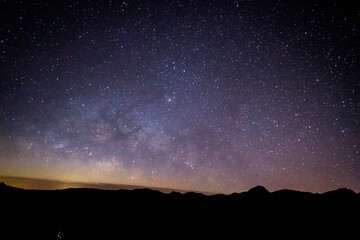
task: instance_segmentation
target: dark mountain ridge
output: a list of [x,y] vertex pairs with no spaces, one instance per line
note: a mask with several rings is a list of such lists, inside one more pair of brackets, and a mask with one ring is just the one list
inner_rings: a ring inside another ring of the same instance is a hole
[[156,190],[146,189],[124,190],[79,189],[49,190],[26,190],[9,186],[4,183],[0,183],[0,190],[1,218],[5,220],[1,227],[0,239],[19,239],[28,238],[30,233],[32,239],[57,239],[59,230],[63,239],[118,239],[128,236],[140,238],[197,237],[213,237],[218,236],[225,238],[238,235],[246,238],[259,239],[265,237],[272,237],[297,239],[304,238],[311,239],[317,237],[323,238],[336,236],[348,239],[359,239],[360,229],[360,195],[348,189],[340,189],[325,193],[319,194],[289,190],[270,192],[261,185],[242,193],[207,195],[192,192],[186,193],[172,192],[167,194]]

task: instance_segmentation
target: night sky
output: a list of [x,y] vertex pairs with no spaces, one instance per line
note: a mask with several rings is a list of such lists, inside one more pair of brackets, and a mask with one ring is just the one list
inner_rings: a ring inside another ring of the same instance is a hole
[[271,190],[287,188],[305,191],[320,192],[346,187],[360,192],[360,37],[360,3],[355,1],[218,1],[33,1],[3,0],[0,5],[1,22],[0,27],[0,175],[53,179],[70,181],[112,183],[228,193],[244,191],[256,185],[262,185]]

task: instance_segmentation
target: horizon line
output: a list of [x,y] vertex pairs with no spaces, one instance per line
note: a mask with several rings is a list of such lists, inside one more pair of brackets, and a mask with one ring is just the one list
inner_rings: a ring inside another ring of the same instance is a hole
[[[353,189],[345,187],[341,187],[334,189],[322,192],[317,192],[305,191],[293,189],[286,188],[280,189],[273,191],[269,191],[265,186],[261,185],[257,185],[248,189],[247,191],[226,193],[220,192],[214,192],[197,190],[183,189],[164,187],[155,186],[137,185],[117,183],[95,182],[87,182],[66,180],[34,177],[22,176],[18,176],[0,175],[0,181],[4,182],[5,184],[14,187],[18,187],[23,189],[32,190],[50,190],[75,189],[85,188],[94,189],[115,191],[118,190],[126,190],[145,189],[149,189],[159,191],[165,193],[177,192],[182,193],[188,193],[192,192],[207,195],[228,195],[247,192],[252,189],[260,186],[264,188],[271,193],[283,190],[286,190],[302,192],[316,194],[321,194],[338,190],[339,189],[348,189],[356,193]],[[61,183],[73,185],[86,185],[77,187],[76,186],[62,187],[44,187],[44,185],[39,188],[19,186],[19,184],[11,184],[5,183],[1,178],[17,180],[19,181],[24,180],[46,182],[55,184],[57,183]]]
[[[225,194],[220,192],[215,192],[205,191],[193,189],[184,189],[165,187],[156,186],[140,185],[128,184],[118,183],[96,182],[88,182],[68,180],[56,179],[38,177],[20,176],[0,175],[0,182],[1,178],[22,180],[39,181],[43,182],[56,183],[60,183],[76,185],[86,185],[78,188],[88,188],[107,190],[123,190],[146,189],[150,189],[155,190],[166,193],[175,192],[185,193],[190,192],[201,193],[206,195]],[[78,187],[62,187],[58,188],[50,187],[45,187],[43,186],[39,188],[27,187],[19,187],[21,188],[31,190],[57,190],[73,188],[77,188]],[[19,186],[14,186],[17,187]]]

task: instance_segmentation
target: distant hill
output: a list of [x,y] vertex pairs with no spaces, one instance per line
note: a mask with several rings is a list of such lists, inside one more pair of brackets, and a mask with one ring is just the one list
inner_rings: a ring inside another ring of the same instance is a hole
[[53,190],[25,190],[9,186],[4,183],[0,183],[0,206],[1,218],[6,220],[1,226],[0,239],[57,239],[60,231],[62,239],[127,239],[126,235],[136,239],[208,238],[217,236],[223,239],[266,239],[271,238],[306,239],[336,237],[343,239],[359,239],[360,233],[360,195],[348,189],[341,189],[321,194],[317,194],[288,190],[269,192],[266,188],[259,186],[242,193],[209,195],[198,193],[181,193],[177,192],[165,193],[155,190],[146,189],[124,190],[75,189]]
[[[16,186],[20,186],[26,189],[51,190],[57,189],[76,188],[95,188],[109,190],[117,190],[122,189],[131,190],[135,189],[144,188],[144,186],[133,185],[123,184],[99,183],[88,183],[72,181],[65,181],[50,179],[32,178],[26,177],[4,176],[0,176],[0,182],[5,182],[9,185]],[[156,187],[152,186],[151,189],[157,190],[165,193],[169,193],[173,191],[177,191],[183,193],[187,191],[185,190],[169,188]],[[213,193],[207,192],[202,192],[209,195]]]

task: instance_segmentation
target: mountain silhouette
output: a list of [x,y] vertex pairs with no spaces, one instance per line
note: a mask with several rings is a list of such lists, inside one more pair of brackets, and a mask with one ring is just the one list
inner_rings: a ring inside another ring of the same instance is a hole
[[4,183],[0,183],[0,205],[1,219],[6,220],[1,224],[0,239],[57,239],[60,231],[62,239],[122,239],[130,236],[135,239],[200,238],[220,237],[222,239],[257,239],[278,238],[299,239],[326,238],[359,239],[360,229],[360,195],[348,189],[340,189],[321,194],[317,194],[290,190],[283,190],[272,192],[261,186],[257,186],[244,193],[206,195],[192,192],[184,193],[175,192],[167,193],[149,189],[122,190],[78,189],[74,188],[61,190],[25,190],[9,186]]
[[3,182],[0,182],[0,193],[11,192],[21,191],[24,189],[14,187],[7,185]]
[[259,186],[259,185],[255,187],[250,189],[248,192],[249,194],[253,194],[257,196],[265,196],[269,194],[269,192],[265,187],[261,186]]

